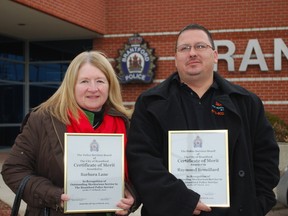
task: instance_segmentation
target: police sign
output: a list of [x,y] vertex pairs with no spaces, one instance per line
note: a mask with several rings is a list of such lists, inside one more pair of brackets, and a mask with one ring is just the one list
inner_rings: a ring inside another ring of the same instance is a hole
[[147,45],[142,38],[138,34],[134,34],[133,36],[128,39],[128,44],[125,44],[125,48],[119,51],[119,56],[117,59],[118,64],[117,67],[120,70],[119,75],[120,83],[126,83],[133,82],[151,83],[154,76],[154,72],[155,66],[154,62],[156,58],[153,53],[155,49],[149,49]]

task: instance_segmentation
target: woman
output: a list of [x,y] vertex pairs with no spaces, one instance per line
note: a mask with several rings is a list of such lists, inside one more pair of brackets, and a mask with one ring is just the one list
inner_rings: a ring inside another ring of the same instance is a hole
[[[32,175],[25,188],[23,199],[27,204],[26,215],[30,216],[42,215],[44,208],[48,208],[51,216],[58,215],[64,215],[63,210],[63,205],[64,201],[69,201],[69,195],[64,194],[63,190],[64,178],[64,132],[79,133],[119,133],[124,134],[124,140],[126,145],[126,132],[128,128],[131,111],[127,110],[123,105],[119,83],[112,67],[108,60],[102,53],[95,51],[89,52],[84,52],[75,57],[68,68],[63,81],[59,88],[49,99],[33,109],[23,127],[23,131],[18,135],[12,148],[10,155],[5,162],[2,169],[3,178],[6,184],[15,192],[23,178],[28,175]],[[126,215],[130,213],[131,207],[134,202],[134,199],[130,192],[125,188],[125,198],[121,199],[117,205],[121,210],[116,211],[115,214],[120,215]],[[102,216],[112,215],[112,213],[92,213],[87,215],[97,215]],[[125,169],[125,179],[128,180],[127,173]],[[72,214],[75,215],[85,215],[87,214]]]

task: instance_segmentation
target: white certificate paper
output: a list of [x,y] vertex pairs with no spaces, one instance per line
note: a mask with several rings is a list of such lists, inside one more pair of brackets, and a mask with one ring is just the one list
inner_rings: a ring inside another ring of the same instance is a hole
[[65,172],[64,193],[70,197],[69,201],[64,202],[64,213],[104,212],[112,212],[119,209],[116,205],[124,195],[124,134],[105,134],[83,133],[65,133],[65,152],[64,165]]
[[169,131],[169,171],[176,177],[182,180],[188,188],[200,194],[200,200],[207,205],[211,207],[230,207],[229,182],[228,141],[228,130],[195,130],[193,131]]

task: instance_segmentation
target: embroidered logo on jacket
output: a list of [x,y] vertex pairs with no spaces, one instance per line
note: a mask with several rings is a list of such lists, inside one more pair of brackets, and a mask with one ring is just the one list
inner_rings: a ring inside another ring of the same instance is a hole
[[212,104],[212,107],[211,112],[216,115],[223,116],[224,116],[224,106],[220,103],[216,101],[215,100],[215,104]]

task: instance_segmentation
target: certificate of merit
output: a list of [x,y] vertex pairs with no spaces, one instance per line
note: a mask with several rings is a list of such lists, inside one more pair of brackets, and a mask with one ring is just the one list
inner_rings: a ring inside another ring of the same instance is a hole
[[124,134],[105,134],[83,133],[65,133],[64,169],[65,173],[64,179],[64,193],[68,195],[70,199],[66,202],[64,202],[64,213],[105,212],[112,212],[118,210],[117,204],[124,195]]
[[188,188],[200,194],[200,200],[207,205],[211,207],[230,207],[229,178],[228,144],[228,130],[188,130],[186,131],[169,131],[169,172],[173,174],[177,178],[182,180]]

